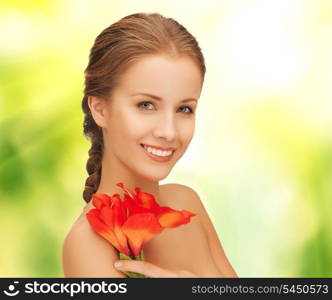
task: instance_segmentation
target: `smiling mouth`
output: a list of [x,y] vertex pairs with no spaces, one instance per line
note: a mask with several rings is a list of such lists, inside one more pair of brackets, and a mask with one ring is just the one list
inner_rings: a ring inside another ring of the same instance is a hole
[[175,150],[167,151],[163,151],[150,147],[147,146],[143,144],[140,144],[146,154],[151,158],[156,161],[161,162],[166,162],[172,159]]

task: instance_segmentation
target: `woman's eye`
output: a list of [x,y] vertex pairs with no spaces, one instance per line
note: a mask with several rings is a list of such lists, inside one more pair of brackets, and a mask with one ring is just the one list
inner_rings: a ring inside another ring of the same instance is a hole
[[[146,101],[142,102],[141,102],[136,105],[140,108],[142,108],[146,110],[150,110],[153,109],[154,105],[153,103]],[[188,106],[183,106],[178,109],[186,109],[181,111],[184,113],[187,114],[193,114],[193,109]]]
[[141,108],[151,110],[147,107],[150,107],[150,105],[154,105],[150,102],[140,102],[138,105],[138,107],[143,107]]
[[192,114],[193,113],[193,109],[188,106],[184,106],[180,108],[185,108],[188,110],[184,113],[187,114]]

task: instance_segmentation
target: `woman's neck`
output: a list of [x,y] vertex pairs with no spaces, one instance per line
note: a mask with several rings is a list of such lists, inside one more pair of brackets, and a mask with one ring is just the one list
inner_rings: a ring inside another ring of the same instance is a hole
[[130,191],[135,192],[135,188],[138,187],[144,192],[149,193],[153,195],[157,201],[160,199],[159,182],[150,181],[136,174],[129,170],[123,165],[119,163],[108,163],[105,158],[102,163],[102,169],[100,183],[96,193],[104,193],[109,195],[118,194],[121,196],[123,195],[123,190],[119,187],[115,185],[120,182],[124,184]]

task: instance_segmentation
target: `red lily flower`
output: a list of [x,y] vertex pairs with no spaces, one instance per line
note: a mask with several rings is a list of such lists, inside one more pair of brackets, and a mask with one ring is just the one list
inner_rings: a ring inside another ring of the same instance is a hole
[[165,228],[173,228],[190,222],[190,217],[195,216],[194,213],[184,210],[179,211],[166,207],[160,207],[152,194],[142,192],[139,188],[135,188],[135,194],[126,188],[122,182],[116,185],[120,187],[125,191],[124,201],[121,200],[118,194],[115,194],[111,197],[106,194],[96,194],[92,195],[92,203],[96,208],[89,211],[86,215],[89,222],[94,230],[108,241],[121,252],[130,257],[130,249],[137,258],[145,244],[158,234]]
[[165,228],[177,227],[190,222],[190,217],[196,215],[193,213],[185,210],[177,211],[179,210],[174,210],[168,207],[161,207],[156,201],[153,195],[148,193],[142,192],[140,188],[135,188],[135,193],[133,193],[124,187],[123,183],[115,184],[120,187],[124,190],[126,194],[124,202],[129,211],[129,214],[132,214],[144,212],[151,212],[155,214],[161,226]]
[[130,250],[128,246],[127,239],[121,228],[126,219],[126,211],[120,198],[118,194],[116,194],[111,197],[106,194],[94,194],[92,197],[92,203],[97,208],[89,210],[86,216],[90,224],[94,230],[114,246],[118,250],[130,257]]

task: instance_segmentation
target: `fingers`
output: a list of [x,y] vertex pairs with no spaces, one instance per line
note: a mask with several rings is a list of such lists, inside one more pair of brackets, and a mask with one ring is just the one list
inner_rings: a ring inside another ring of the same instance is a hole
[[194,274],[191,272],[184,270],[179,270],[181,271],[177,271],[178,277],[183,278],[199,278],[199,276],[198,276],[195,274]]
[[[139,273],[145,275],[149,277],[159,278],[174,277],[178,277],[177,274],[169,270],[164,269],[145,261],[125,260],[118,260],[114,263],[114,267],[119,270]],[[117,264],[120,263],[119,265]]]

